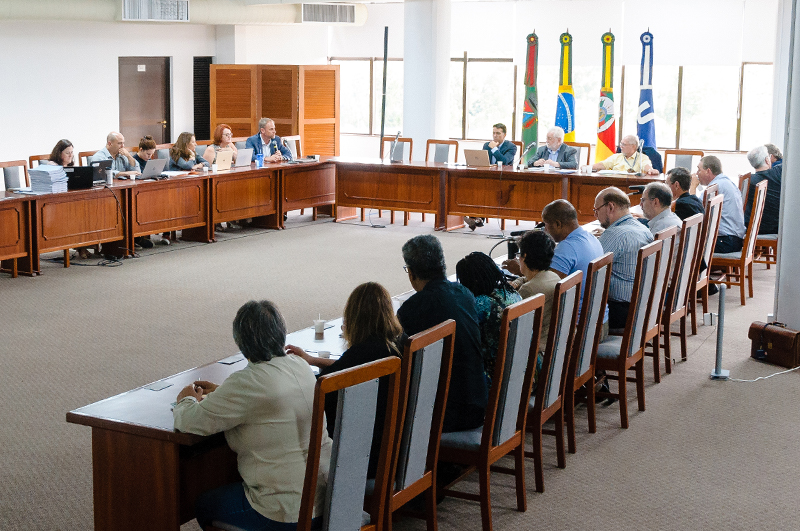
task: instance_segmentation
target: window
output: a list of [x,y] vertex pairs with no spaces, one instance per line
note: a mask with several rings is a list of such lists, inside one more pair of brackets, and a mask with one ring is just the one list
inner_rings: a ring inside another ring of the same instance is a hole
[[682,106],[680,147],[686,149],[698,148],[709,150],[734,150],[736,146],[737,108],[738,102],[739,68],[732,66],[685,66],[683,77]]
[[[403,131],[403,82],[404,76],[402,60],[396,60],[388,59],[387,66],[386,114],[384,131],[386,135],[395,135],[397,131]],[[372,134],[380,135],[382,99],[383,77],[383,65],[382,60],[376,60],[374,68],[374,117]]]
[[511,128],[513,113],[513,64],[509,62],[484,62],[472,61],[468,63],[467,76],[467,100],[468,104],[467,131],[467,137],[477,139],[490,138],[493,124],[500,122]]
[[[653,106],[655,110],[655,129],[657,148],[675,148],[677,126],[677,108],[678,74],[679,70],[678,66],[655,65],[653,69]],[[641,65],[626,65],[625,72],[625,95],[622,110],[624,114],[622,135],[637,134],[637,122],[640,91],[640,83]],[[680,143],[685,144],[682,137]],[[619,138],[619,126],[617,132]],[[615,80],[622,78],[618,76]]]
[[347,61],[336,61],[335,64],[340,64],[340,94],[341,132],[346,133],[370,134],[370,118],[369,114],[370,106],[370,60],[349,60]]
[[745,64],[743,66],[743,81],[741,101],[741,123],[739,148],[744,151],[748,151],[754,147],[768,142],[771,137],[773,81],[774,67],[770,64]]
[[450,138],[463,138],[462,122],[463,114],[463,105],[464,59],[450,61],[448,96],[448,108],[449,112],[448,133]]

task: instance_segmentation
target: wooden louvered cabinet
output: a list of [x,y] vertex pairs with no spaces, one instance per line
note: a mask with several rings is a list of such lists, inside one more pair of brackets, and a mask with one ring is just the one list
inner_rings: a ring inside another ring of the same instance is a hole
[[333,156],[339,156],[339,98],[340,82],[339,65],[211,65],[210,82],[211,131],[221,122],[231,126],[234,137],[251,136],[257,132],[258,122],[262,116],[274,119],[278,136],[301,135],[303,154],[313,154]]

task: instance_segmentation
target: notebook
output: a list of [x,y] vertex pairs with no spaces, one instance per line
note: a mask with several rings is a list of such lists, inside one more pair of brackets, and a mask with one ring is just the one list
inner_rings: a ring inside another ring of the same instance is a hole
[[104,184],[106,181],[106,170],[111,169],[113,162],[112,158],[107,160],[97,161],[90,164],[93,169],[93,184]]
[[160,177],[169,159],[151,159],[146,162],[141,175],[136,177],[138,179],[156,179]]
[[235,163],[235,167],[239,167],[250,166],[252,161],[253,148],[243,148],[238,150],[236,159]]
[[489,158],[489,153],[487,150],[465,149],[464,151],[466,162],[468,166],[479,167],[487,167],[491,166]]
[[65,166],[64,171],[68,177],[67,186],[68,190],[75,190],[92,188],[94,181],[93,175],[94,175],[93,167],[89,166],[75,166],[73,167]]
[[230,170],[232,162],[233,155],[233,151],[218,151],[216,155],[216,159],[217,171],[225,171]]

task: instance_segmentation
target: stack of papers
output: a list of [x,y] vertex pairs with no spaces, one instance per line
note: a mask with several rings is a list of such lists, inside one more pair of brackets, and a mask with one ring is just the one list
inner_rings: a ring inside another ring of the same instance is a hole
[[29,174],[31,182],[31,192],[38,194],[67,192],[67,176],[62,166],[45,164],[38,166],[34,169],[29,170]]

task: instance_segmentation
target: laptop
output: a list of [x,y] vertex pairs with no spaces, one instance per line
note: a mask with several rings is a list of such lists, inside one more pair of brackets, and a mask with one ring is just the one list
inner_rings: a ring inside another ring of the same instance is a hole
[[252,161],[253,148],[243,148],[238,150],[236,159],[235,163],[235,167],[239,167],[250,166]]
[[233,151],[218,151],[216,154],[216,158],[215,162],[217,166],[217,171],[225,171],[230,170],[232,162],[233,155]]
[[73,190],[88,189],[93,187],[94,183],[94,174],[92,166],[76,166],[72,167],[66,166],[64,170],[67,176],[67,190]]
[[163,172],[168,161],[168,159],[151,159],[146,162],[141,175],[135,177],[138,179],[157,179],[161,177],[162,172]]
[[93,184],[104,184],[106,181],[106,170],[111,169],[113,162],[112,158],[111,159],[93,162],[89,165],[93,168]]
[[465,156],[467,165],[474,167],[487,167],[491,166],[489,156],[489,151],[482,149],[478,150],[474,149],[464,149]]

